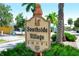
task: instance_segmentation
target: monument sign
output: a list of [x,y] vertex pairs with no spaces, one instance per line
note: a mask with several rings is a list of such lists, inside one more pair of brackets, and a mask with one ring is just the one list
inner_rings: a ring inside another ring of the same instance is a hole
[[31,19],[26,21],[25,26],[26,29],[25,34],[26,46],[30,48],[35,52],[41,52],[49,48],[51,43],[50,42],[50,21],[44,19],[41,15],[40,8],[38,7],[40,7],[38,3],[36,6],[36,8],[34,14],[34,15]]

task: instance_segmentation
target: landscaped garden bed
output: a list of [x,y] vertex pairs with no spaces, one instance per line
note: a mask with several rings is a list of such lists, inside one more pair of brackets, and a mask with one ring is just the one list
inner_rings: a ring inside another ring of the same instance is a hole
[[61,44],[55,43],[53,44],[52,44],[50,49],[46,51],[45,51],[42,53],[46,56],[79,56],[79,49],[77,49],[68,45]]
[[15,47],[12,49],[7,49],[7,51],[4,51],[0,52],[0,55],[3,56],[33,56],[34,54],[34,52],[30,50],[30,49],[25,47],[25,43],[19,43],[21,44],[17,44],[16,47]]
[[[77,49],[73,47],[67,45],[67,46],[63,44],[54,43],[50,45],[52,46],[47,50],[43,52],[43,55],[46,56],[79,56],[79,49]],[[34,56],[36,54],[28,48],[25,47],[25,43],[19,43],[21,44],[17,44],[15,48],[11,49],[9,49],[6,51],[4,51],[0,52],[0,56]]]

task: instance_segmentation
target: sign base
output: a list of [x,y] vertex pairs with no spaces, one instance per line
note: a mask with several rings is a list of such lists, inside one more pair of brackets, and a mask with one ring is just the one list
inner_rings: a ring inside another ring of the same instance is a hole
[[42,52],[35,52],[35,55],[38,56],[42,56]]

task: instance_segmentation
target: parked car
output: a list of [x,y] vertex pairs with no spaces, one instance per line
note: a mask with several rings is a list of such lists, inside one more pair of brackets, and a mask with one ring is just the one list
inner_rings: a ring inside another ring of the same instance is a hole
[[79,30],[75,31],[78,33],[79,33]]
[[76,29],[76,32],[79,33],[79,29]]

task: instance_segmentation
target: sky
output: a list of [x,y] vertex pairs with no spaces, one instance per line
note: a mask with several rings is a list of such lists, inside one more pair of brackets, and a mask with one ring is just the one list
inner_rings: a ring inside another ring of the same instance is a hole
[[[73,20],[76,20],[77,17],[78,19],[79,15],[79,6],[78,8],[79,4],[79,3],[65,3],[64,6],[64,23],[67,24],[68,17],[69,18],[73,18]],[[24,6],[20,6],[23,4],[21,3],[5,3],[5,5],[7,5],[11,6],[12,11],[10,12],[13,14],[14,18],[20,13],[23,13],[24,18],[30,19],[32,16],[32,12],[30,12],[32,11],[26,12],[25,8],[27,7]],[[50,13],[52,12],[56,12],[58,15],[58,4],[56,3],[42,3],[40,4],[43,12],[43,17],[44,17]]]

